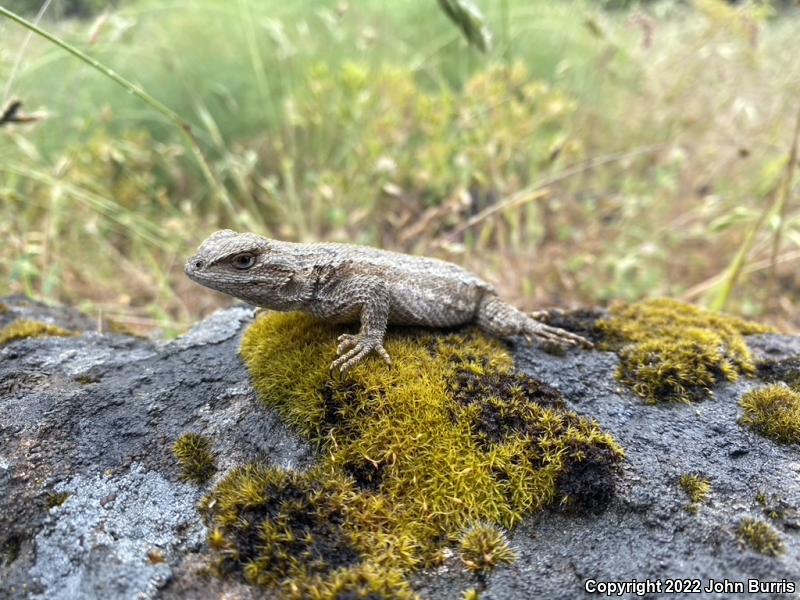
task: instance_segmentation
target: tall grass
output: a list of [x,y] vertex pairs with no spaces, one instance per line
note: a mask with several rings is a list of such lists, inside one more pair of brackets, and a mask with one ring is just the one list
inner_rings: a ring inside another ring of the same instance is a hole
[[[593,3],[516,0],[480,4],[498,41],[487,55],[471,50],[433,0],[386,2],[207,0],[168,3],[143,0],[89,22],[61,21],[43,25],[140,86],[192,125],[215,178],[223,182],[233,210],[219,202],[169,120],[54,46],[35,40],[27,50],[12,89],[29,110],[44,110],[50,116],[38,126],[0,129],[0,233],[7,241],[0,252],[0,293],[21,291],[108,312],[129,324],[178,330],[224,300],[185,281],[179,267],[198,241],[217,227],[232,226],[297,240],[348,240],[440,255],[478,270],[521,305],[591,303],[663,294],[699,298],[714,287],[784,171],[794,110],[788,99],[800,88],[800,67],[795,62],[797,15],[769,21],[754,8],[724,9],[721,2],[705,1],[698,11],[663,2],[650,12],[604,12]],[[782,306],[767,305],[759,268],[738,284],[729,307],[752,314],[768,309],[774,321],[791,326],[791,255],[799,238],[794,187],[790,184],[778,256]],[[0,20],[0,79],[9,74],[25,32]],[[746,272],[770,255],[772,238],[767,230],[755,238]]]

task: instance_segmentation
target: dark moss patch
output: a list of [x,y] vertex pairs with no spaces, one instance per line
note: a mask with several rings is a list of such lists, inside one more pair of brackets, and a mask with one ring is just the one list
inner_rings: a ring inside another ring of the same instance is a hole
[[[355,368],[347,378],[331,377],[328,367],[335,355],[337,329],[300,315],[265,315],[244,336],[242,353],[261,399],[316,445],[324,456],[319,466],[307,474],[294,475],[261,466],[250,466],[229,475],[204,502],[211,533],[209,542],[222,560],[219,572],[243,576],[247,581],[282,589],[291,597],[381,597],[385,588],[392,598],[408,591],[405,575],[415,568],[438,563],[445,545],[473,522],[487,523],[495,527],[513,527],[523,516],[564,498],[559,482],[579,501],[592,506],[602,505],[614,490],[588,482],[590,472],[615,477],[613,466],[622,459],[622,449],[595,423],[568,411],[559,392],[533,379],[513,374],[513,361],[504,346],[471,330],[439,334],[429,331],[388,335],[386,346],[394,365],[371,360]],[[343,564],[333,561],[333,554],[346,558]]]
[[0,330],[0,345],[4,345],[13,341],[35,337],[52,336],[68,337],[75,334],[60,327],[35,321],[25,320],[17,320]]
[[793,390],[781,384],[777,384],[755,389],[745,394],[739,402],[744,412],[741,423],[762,435],[780,443],[800,443],[800,393]]
[[559,476],[557,483],[561,507],[582,514],[600,514],[605,510],[614,498],[616,493],[616,474],[617,456],[609,449],[580,443],[570,449],[565,469]]
[[5,304],[1,302],[0,303],[0,316],[9,314],[11,313],[11,309]]
[[800,392],[800,357],[790,357],[779,360],[770,360],[762,361],[757,364],[757,377],[766,383],[778,383],[782,382],[794,390]]
[[176,441],[173,448],[173,452],[181,467],[184,478],[200,485],[204,484],[216,472],[216,461],[213,453],[210,438],[197,434],[186,434]]
[[23,539],[22,537],[16,534],[11,534],[0,547],[0,565],[9,565],[15,561],[19,556],[20,551],[22,547]]
[[780,535],[772,526],[765,522],[750,518],[746,518],[741,521],[737,531],[740,542],[744,545],[764,555],[772,557],[776,557],[785,553],[786,549]]
[[759,333],[769,333],[772,329],[735,317],[712,313],[671,299],[657,299],[611,309],[609,318],[598,322],[597,326],[607,335],[601,347],[616,352],[621,360],[617,377],[648,402],[679,401],[690,402],[703,400],[713,395],[713,387],[721,380],[736,381],[741,375],[753,375],[756,369],[743,336]]

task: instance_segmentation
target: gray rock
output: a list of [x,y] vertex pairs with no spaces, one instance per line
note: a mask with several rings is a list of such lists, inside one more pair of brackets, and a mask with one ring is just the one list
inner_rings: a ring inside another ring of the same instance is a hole
[[[88,332],[79,337],[29,339],[0,346],[0,598],[265,598],[269,593],[234,582],[204,577],[207,533],[195,506],[229,468],[258,459],[289,469],[301,469],[314,462],[313,452],[256,399],[237,351],[242,333],[253,317],[252,308],[238,307],[218,312],[178,340],[164,345],[133,337],[92,333],[93,322],[76,312],[15,298],[2,300],[13,312],[0,318],[0,326],[18,315]],[[550,508],[528,519],[510,535],[520,557],[513,566],[497,569],[482,583],[464,571],[454,557],[436,571],[417,574],[412,581],[423,598],[459,598],[465,589],[485,584],[485,599],[572,598],[584,596],[584,581],[661,581],[662,592],[643,595],[650,598],[702,597],[727,599],[733,593],[665,594],[667,579],[699,579],[704,588],[710,581],[797,581],[800,573],[800,535],[797,518],[774,521],[788,549],[780,558],[768,558],[740,546],[735,529],[744,516],[767,519],[755,495],[763,492],[795,516],[800,505],[800,449],[767,440],[738,425],[740,396],[757,382],[719,385],[714,400],[692,405],[647,406],[615,381],[616,355],[602,352],[574,352],[558,358],[530,348],[517,350],[518,368],[562,390],[575,412],[595,418],[620,441],[628,454],[613,503],[603,514],[581,515]],[[188,432],[206,434],[213,440],[220,470],[204,488],[183,482],[171,450],[176,439]],[[775,360],[800,358],[800,339],[787,336],[756,336],[749,341],[758,356]],[[677,480],[685,473],[700,473],[713,483],[712,498],[693,515]],[[750,598],[791,597],[780,593],[755,593]]]

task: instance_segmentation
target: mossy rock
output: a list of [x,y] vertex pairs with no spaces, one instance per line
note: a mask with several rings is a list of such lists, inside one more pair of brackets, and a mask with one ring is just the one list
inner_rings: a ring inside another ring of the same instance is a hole
[[[336,597],[331,591],[352,584],[361,598],[369,589],[375,598],[411,594],[407,586],[399,584],[410,570],[440,562],[443,549],[474,523],[510,528],[528,515],[552,503],[599,511],[613,498],[616,466],[624,455],[615,440],[592,421],[568,411],[558,390],[514,372],[512,358],[503,345],[472,330],[444,333],[422,330],[392,331],[385,343],[394,365],[371,359],[360,365],[345,378],[329,374],[340,329],[297,314],[272,314],[261,317],[245,335],[241,350],[259,397],[320,450],[323,457],[315,469],[299,475],[263,465],[249,465],[231,472],[205,500],[202,508],[213,532],[209,543],[218,550],[218,573],[243,577],[252,583],[281,587],[289,597]],[[393,590],[391,595],[381,595],[384,588]]]
[[713,396],[713,387],[720,381],[737,381],[740,376],[755,374],[756,368],[745,340],[746,335],[774,332],[771,328],[734,317],[711,312],[671,299],[656,299],[629,305],[612,308],[608,318],[598,321],[597,326],[606,336],[600,348],[616,351],[620,359],[618,379],[628,385],[647,402],[680,401],[686,402],[702,400]]
[[36,321],[26,320],[21,319],[13,322],[4,328],[0,330],[0,346],[13,341],[35,337],[52,336],[68,337],[75,334],[60,327]]
[[744,412],[741,422],[760,434],[780,443],[800,443],[800,393],[781,384],[777,384],[759,388],[746,393],[740,402]]

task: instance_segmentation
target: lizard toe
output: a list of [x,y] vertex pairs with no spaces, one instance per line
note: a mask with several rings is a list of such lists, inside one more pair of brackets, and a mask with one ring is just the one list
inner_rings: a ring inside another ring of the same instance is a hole
[[331,370],[344,374],[362,362],[373,352],[377,353],[389,364],[391,364],[391,359],[382,344],[380,340],[361,337],[357,336],[350,336],[342,341],[339,345],[337,352],[340,356],[331,364]]

